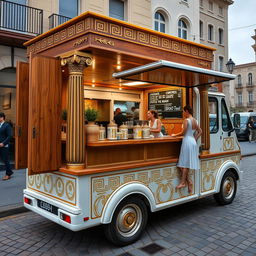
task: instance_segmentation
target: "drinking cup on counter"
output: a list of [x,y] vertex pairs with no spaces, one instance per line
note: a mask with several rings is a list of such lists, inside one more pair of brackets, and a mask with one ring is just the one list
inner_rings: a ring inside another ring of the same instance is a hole
[[128,126],[125,124],[121,125],[119,128],[119,132],[121,132],[121,139],[126,140],[128,139]]
[[117,140],[117,124],[113,123],[115,122],[110,122],[110,123],[107,128],[107,138],[110,140]]
[[133,127],[133,131],[134,139],[141,139],[142,137],[142,127],[140,125],[136,125]]
[[147,139],[150,138],[150,128],[147,124],[143,126],[142,129],[142,137],[143,139]]
[[102,124],[100,127],[99,138],[99,140],[105,140],[106,138],[106,130],[104,126]]

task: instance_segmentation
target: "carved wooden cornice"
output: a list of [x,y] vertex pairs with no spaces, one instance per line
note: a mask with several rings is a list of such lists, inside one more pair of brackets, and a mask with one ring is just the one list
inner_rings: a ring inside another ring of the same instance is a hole
[[77,38],[77,41],[73,42],[73,47],[81,47],[81,43],[85,45],[89,43],[87,36],[89,33],[108,37],[110,41],[101,42],[114,46],[114,44],[110,39],[117,39],[132,43],[176,53],[202,59],[202,60],[211,61],[213,60],[213,52],[214,48],[208,47],[203,45],[172,36],[148,29],[147,29],[114,19],[89,12],[87,12],[54,29],[51,30],[26,43],[28,53],[39,53],[69,41]]

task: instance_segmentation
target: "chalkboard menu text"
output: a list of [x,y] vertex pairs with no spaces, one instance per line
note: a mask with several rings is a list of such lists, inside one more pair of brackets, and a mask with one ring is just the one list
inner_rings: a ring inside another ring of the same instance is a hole
[[149,109],[152,110],[157,110],[159,116],[163,118],[163,119],[174,118],[182,118],[182,89],[176,89],[178,90],[173,90],[158,92],[149,93],[148,96],[148,101]]

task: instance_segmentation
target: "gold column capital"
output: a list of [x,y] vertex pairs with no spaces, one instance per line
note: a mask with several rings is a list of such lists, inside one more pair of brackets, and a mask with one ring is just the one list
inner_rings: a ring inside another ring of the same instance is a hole
[[73,51],[69,52],[59,56],[61,60],[61,66],[69,65],[68,66],[71,72],[78,72],[82,73],[84,68],[91,65],[92,63],[92,55],[89,53],[78,51]]

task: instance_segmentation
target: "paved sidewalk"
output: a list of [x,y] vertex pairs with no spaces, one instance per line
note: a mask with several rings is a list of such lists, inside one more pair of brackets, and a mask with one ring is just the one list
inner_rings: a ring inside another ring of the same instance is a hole
[[18,212],[21,209],[17,209],[23,206],[23,190],[25,187],[25,173],[26,173],[25,169],[20,169],[22,170],[14,170],[14,174],[13,174],[11,179],[6,181],[2,181],[2,177],[5,175],[5,171],[0,171],[0,213],[1,215],[6,214],[6,211],[10,212],[10,213],[14,211],[16,208]]

